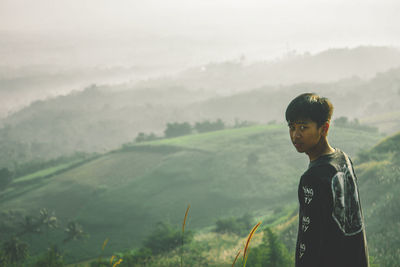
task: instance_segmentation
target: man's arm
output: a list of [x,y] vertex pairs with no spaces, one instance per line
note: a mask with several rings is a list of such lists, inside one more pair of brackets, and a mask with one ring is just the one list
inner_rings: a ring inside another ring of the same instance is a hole
[[299,238],[297,248],[297,253],[296,257],[298,262],[297,266],[316,267],[321,267],[322,256],[322,252],[324,248],[325,241],[327,220],[328,220],[332,209],[332,196],[329,183],[327,183],[328,179],[321,176],[326,174],[317,171],[311,173],[307,176],[303,176],[300,184],[301,196],[300,202],[301,208],[299,230]]

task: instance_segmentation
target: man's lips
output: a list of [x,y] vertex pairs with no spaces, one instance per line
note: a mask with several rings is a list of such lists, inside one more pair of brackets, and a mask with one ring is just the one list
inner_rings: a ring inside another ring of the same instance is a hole
[[294,142],[293,143],[293,144],[296,148],[301,147],[302,143]]

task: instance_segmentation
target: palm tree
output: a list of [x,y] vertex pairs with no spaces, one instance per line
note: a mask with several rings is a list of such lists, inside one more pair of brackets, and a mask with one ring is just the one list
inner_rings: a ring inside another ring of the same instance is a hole
[[81,225],[74,221],[70,221],[67,225],[67,227],[64,232],[68,235],[67,236],[63,241],[64,243],[68,242],[72,240],[81,240],[87,237],[87,233],[84,232]]
[[47,229],[54,229],[58,228],[58,219],[55,215],[54,212],[49,213],[49,211],[45,208],[41,208],[39,214],[39,222]]
[[23,260],[27,257],[28,253],[28,244],[24,242],[21,242],[17,237],[13,237],[13,238],[3,244],[3,247],[4,255],[7,261],[11,263],[15,263],[19,262]]
[[49,243],[49,231],[58,228],[59,224],[58,225],[58,220],[54,213],[54,212],[49,213],[49,211],[45,208],[41,208],[39,214],[39,221],[42,227],[43,226],[45,228],[46,234],[46,238],[48,241]]

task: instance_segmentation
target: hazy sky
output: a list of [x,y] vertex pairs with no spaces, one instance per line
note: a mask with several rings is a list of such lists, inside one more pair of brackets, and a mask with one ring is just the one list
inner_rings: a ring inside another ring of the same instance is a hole
[[0,0],[0,30],[11,32],[28,32],[35,33],[42,32],[62,35],[66,34],[101,37],[118,36],[119,40],[128,38],[127,36],[151,35],[169,38],[182,38],[193,44],[199,43],[219,47],[217,54],[222,54],[221,46],[226,50],[227,56],[242,53],[250,56],[273,57],[291,50],[314,52],[335,47],[352,47],[360,45],[379,45],[400,46],[400,0],[157,0]]

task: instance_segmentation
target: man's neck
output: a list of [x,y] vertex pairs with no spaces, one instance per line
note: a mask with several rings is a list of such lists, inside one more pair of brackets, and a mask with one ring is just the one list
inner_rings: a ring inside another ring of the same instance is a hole
[[328,142],[327,138],[321,138],[320,142],[317,144],[313,150],[306,153],[309,157],[309,161],[313,161],[324,155],[333,153],[336,150],[330,146]]

